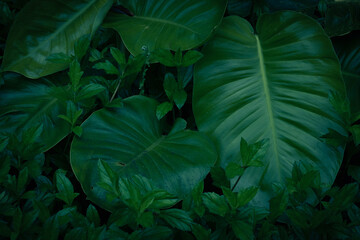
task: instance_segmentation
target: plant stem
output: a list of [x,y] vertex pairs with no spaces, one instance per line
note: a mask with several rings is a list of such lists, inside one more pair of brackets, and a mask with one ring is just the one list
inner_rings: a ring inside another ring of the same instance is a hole
[[115,97],[116,93],[117,93],[121,83],[121,78],[120,80],[119,78],[118,83],[114,92],[110,100],[110,104],[112,102]]
[[239,176],[236,181],[234,185],[231,189],[231,191],[233,191],[237,185],[241,177],[242,176]]

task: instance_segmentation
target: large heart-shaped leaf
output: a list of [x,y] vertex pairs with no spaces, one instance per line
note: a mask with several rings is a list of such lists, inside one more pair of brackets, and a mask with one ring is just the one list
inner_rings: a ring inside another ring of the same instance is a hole
[[123,0],[119,2],[126,7],[133,16],[129,16],[124,14],[112,13],[107,17],[105,26],[114,28],[121,36],[128,50],[134,55],[141,53],[144,46],[150,51],[158,48],[174,50],[185,50],[193,48],[199,45],[205,41],[220,22],[224,13],[226,5],[226,1],[220,0]]
[[104,190],[98,187],[99,175],[97,167],[99,159],[105,161],[122,177],[129,177],[137,174],[147,177],[158,187],[175,194],[181,198],[190,193],[193,187],[205,177],[216,160],[217,154],[212,142],[201,133],[187,130],[176,131],[166,136],[162,134],[162,125],[156,117],[156,108],[158,104],[155,100],[141,96],[134,96],[124,100],[124,108],[103,109],[94,113],[82,124],[83,132],[81,138],[74,139],[71,148],[71,163],[73,170],[89,199],[107,209],[111,210],[111,203],[107,202]]
[[54,85],[54,81],[50,81],[46,79],[41,79],[35,80],[27,79],[17,74],[8,74],[5,78],[5,83],[0,90],[0,132],[16,133],[19,134],[24,130],[42,124],[43,131],[38,140],[39,144],[42,145],[41,150],[44,151],[48,150],[70,133],[70,125],[65,121],[57,116],[61,114],[66,114],[66,99],[61,97],[62,93],[68,90],[61,86]]
[[333,41],[334,47],[339,58],[341,65],[342,69],[342,73],[345,83],[348,97],[350,101],[350,106],[352,115],[355,119],[360,116],[360,33],[358,32],[353,33],[346,36],[335,38]]
[[[203,49],[204,58],[195,66],[193,107],[196,121],[200,131],[208,133],[216,140],[220,155],[221,164],[224,168],[230,161],[235,161],[239,153],[241,137],[251,143],[264,139],[269,139],[269,145],[264,159],[266,165],[262,168],[252,167],[246,170],[239,183],[239,187],[258,185],[261,178],[261,192],[256,199],[261,205],[271,194],[272,183],[284,183],[290,175],[293,164],[298,161],[304,164],[311,165],[320,171],[323,184],[331,185],[342,162],[343,148],[336,149],[328,146],[320,137],[328,132],[329,127],[344,134],[343,123],[328,99],[328,95],[331,90],[345,94],[339,64],[330,41],[320,26],[310,18],[296,12],[279,12],[274,14],[265,14],[258,21],[255,34],[251,25],[245,20],[239,17],[227,17],[212,40]],[[267,171],[263,179],[262,174],[267,166]]]
[[7,39],[2,68],[3,71],[13,71],[31,78],[37,78],[51,74],[64,69],[67,67],[67,63],[52,63],[46,59],[52,54],[61,52],[69,55],[73,53],[75,43],[78,38],[87,34],[92,35],[101,23],[112,4],[113,0],[53,0],[49,1],[37,0],[32,0],[19,12],[12,26]]

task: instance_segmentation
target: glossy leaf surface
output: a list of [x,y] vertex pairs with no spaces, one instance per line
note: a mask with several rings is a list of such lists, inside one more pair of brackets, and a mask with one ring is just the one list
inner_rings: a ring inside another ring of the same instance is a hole
[[50,55],[57,53],[73,54],[76,40],[86,34],[92,35],[101,23],[112,4],[112,0],[78,0],[72,1],[54,0],[50,1],[32,0],[19,12],[12,26],[7,39],[2,68],[3,71],[13,71],[21,74],[29,78],[37,78],[51,74],[64,69],[69,65],[65,63],[56,63],[46,60]]
[[105,192],[97,184],[99,177],[97,166],[99,159],[106,161],[111,168],[122,177],[128,177],[139,174],[152,180],[154,185],[175,194],[181,198],[190,193],[193,187],[205,177],[216,160],[217,155],[211,141],[201,133],[185,130],[178,131],[166,136],[162,134],[162,126],[156,116],[156,108],[158,104],[155,100],[141,96],[134,96],[124,100],[124,107],[100,110],[94,113],[82,124],[83,132],[81,138],[74,139],[71,148],[71,164],[74,172],[88,197],[94,202],[107,209],[111,209],[111,204],[105,200]]
[[64,120],[58,117],[58,115],[66,113],[66,101],[57,94],[66,91],[62,86],[55,85],[54,81],[50,81],[45,79],[31,80],[11,73],[6,79],[6,84],[0,89],[0,132],[16,133],[18,134],[31,127],[42,124],[43,128],[43,132],[40,136],[39,143],[44,147],[40,148],[44,151],[48,150],[65,137],[70,131],[70,125]]
[[[342,121],[333,108],[328,98],[329,90],[344,93],[344,89],[339,64],[328,37],[315,21],[301,14],[293,12],[280,12],[273,14],[265,14],[258,21],[255,35],[253,29],[247,21],[239,17],[231,17],[225,18],[215,37],[203,49],[204,58],[195,65],[193,107],[198,129],[209,134],[217,141],[222,166],[226,167],[228,162],[236,160],[239,154],[241,137],[251,144],[266,138],[270,141],[264,159],[264,167],[253,167],[246,170],[239,183],[240,188],[262,184],[256,199],[261,205],[272,194],[272,183],[283,183],[290,174],[293,164],[298,161],[313,166],[321,172],[323,182],[328,185],[332,184],[342,161],[343,148],[334,149],[325,144],[320,137],[328,132],[328,127],[343,133]],[[262,174],[267,167],[267,172],[262,180]]]
[[224,13],[226,5],[226,1],[220,0],[123,0],[119,2],[131,12],[133,16],[117,13],[110,13],[107,18],[104,26],[113,28],[118,31],[128,50],[134,55],[142,53],[144,47],[151,51],[158,48],[173,50],[186,50],[198,46],[205,41],[220,22]]
[[346,36],[334,38],[333,43],[341,64],[343,78],[345,82],[347,91],[347,95],[350,101],[350,106],[353,117],[360,116],[360,33],[353,33]]

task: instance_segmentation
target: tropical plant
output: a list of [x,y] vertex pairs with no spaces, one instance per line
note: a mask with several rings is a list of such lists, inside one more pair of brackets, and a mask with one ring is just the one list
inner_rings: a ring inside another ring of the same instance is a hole
[[73,1],[3,0],[0,4],[0,23],[3,30],[0,35],[0,237],[6,239],[215,239],[360,239],[360,167],[359,163],[360,137],[360,50],[359,45],[360,5],[357,1],[308,0],[304,1],[240,0],[77,0]]

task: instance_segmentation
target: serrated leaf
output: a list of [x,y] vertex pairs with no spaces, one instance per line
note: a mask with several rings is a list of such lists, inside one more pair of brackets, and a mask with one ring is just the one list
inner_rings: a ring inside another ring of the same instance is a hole
[[93,47],[90,51],[90,54],[89,61],[92,62],[98,61],[102,59],[103,57],[101,53],[101,52],[94,48]]
[[80,64],[77,60],[73,60],[70,64],[69,70],[68,74],[74,91],[77,91],[80,86],[80,80],[84,72],[82,71],[81,70]]
[[204,193],[202,198],[205,205],[209,210],[211,213],[224,217],[229,211],[230,210],[228,205],[224,197],[212,192],[207,192],[209,193]]
[[91,222],[94,223],[95,226],[99,226],[100,224],[100,217],[97,210],[96,209],[92,204],[90,204],[87,209],[86,214],[87,219]]
[[[113,57],[116,61],[122,68],[126,65],[126,60],[125,55],[120,49],[113,47],[111,47],[110,50],[110,52]],[[125,69],[122,69],[122,70],[123,71]]]
[[162,226],[156,226],[152,227],[141,230],[134,231],[128,238],[128,240],[140,240],[144,239],[153,240],[165,240],[171,238],[172,232],[169,228]]
[[120,73],[118,69],[108,60],[105,60],[105,62],[101,62],[97,63],[92,67],[99,70],[103,70],[107,73],[105,74],[114,75],[119,75]]
[[224,186],[229,188],[230,186],[230,182],[227,177],[226,174],[225,170],[221,167],[217,166],[213,166],[215,167],[212,167],[210,173],[211,171],[211,177],[213,180],[213,185],[220,188]]
[[193,220],[192,220],[187,212],[183,210],[179,209],[170,209],[166,210],[162,210],[160,214],[160,217],[166,221],[169,225],[182,231],[190,231],[191,229],[191,225],[193,224]]
[[143,212],[139,218],[138,217],[137,223],[141,225],[145,228],[146,228],[150,227],[154,225],[154,216],[152,212],[144,212],[144,214]]
[[206,240],[210,239],[211,229],[208,230],[204,228],[204,227],[199,224],[193,224],[192,227],[192,232],[196,238],[198,240]]
[[74,45],[74,52],[75,56],[79,62],[80,62],[85,55],[90,45],[90,39],[91,41],[90,35],[86,35],[82,36],[78,39],[77,40]]
[[240,164],[234,162],[230,162],[226,167],[225,169],[226,177],[229,179],[231,179],[237,176],[242,176],[245,170]]
[[90,98],[97,95],[105,90],[105,87],[99,84],[91,83],[82,87],[79,91],[76,97],[78,101]]
[[173,105],[169,102],[164,102],[160,104],[159,104],[156,109],[156,115],[157,119],[161,119],[169,112],[173,109]]
[[231,222],[231,226],[235,234],[238,239],[250,240],[254,239],[254,233],[253,229],[252,224],[242,221],[238,221],[240,220]]
[[75,197],[78,196],[78,193],[74,193],[73,185],[72,184],[68,178],[66,176],[66,171],[59,169],[55,172],[56,186],[58,190],[60,192],[56,194],[56,197],[62,200],[69,205],[71,205]]
[[257,193],[259,189],[258,187],[247,187],[249,188],[241,189],[237,194],[237,208],[240,207],[244,206],[250,202],[255,196]]

